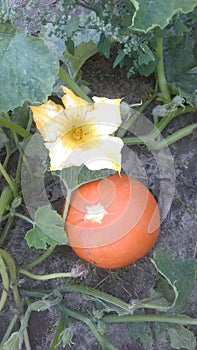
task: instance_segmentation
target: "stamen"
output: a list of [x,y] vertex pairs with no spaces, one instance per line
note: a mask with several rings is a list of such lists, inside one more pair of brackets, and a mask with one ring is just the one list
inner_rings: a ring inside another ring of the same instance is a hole
[[73,139],[77,140],[81,140],[83,136],[83,132],[82,128],[78,128],[74,129],[74,130],[72,134]]

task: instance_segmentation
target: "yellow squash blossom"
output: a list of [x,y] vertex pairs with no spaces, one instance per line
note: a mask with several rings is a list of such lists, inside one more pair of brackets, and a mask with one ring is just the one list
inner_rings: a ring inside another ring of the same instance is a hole
[[45,146],[49,149],[49,154],[51,162],[51,170],[58,170],[75,165],[78,166],[85,164],[90,170],[97,170],[107,168],[119,171],[121,170],[121,150],[123,143],[121,139],[110,135],[114,133],[119,127],[121,122],[120,111],[120,103],[121,99],[112,99],[93,97],[93,104],[90,104],[77,96],[68,88],[62,86],[64,93],[62,100],[64,107],[55,103],[51,100],[39,106],[31,106],[35,123],[45,142]]

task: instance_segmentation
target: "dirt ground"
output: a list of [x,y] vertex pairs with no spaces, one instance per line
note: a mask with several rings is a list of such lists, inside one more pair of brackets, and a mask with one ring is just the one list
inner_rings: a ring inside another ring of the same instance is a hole
[[[59,271],[70,271],[72,267],[82,264],[87,270],[87,274],[82,281],[79,277],[75,282],[104,291],[129,303],[133,299],[141,299],[149,295],[150,288],[155,286],[157,274],[151,260],[154,250],[159,249],[170,253],[172,257],[187,258],[196,258],[197,244],[196,240],[197,234],[196,224],[197,220],[197,198],[196,194],[197,186],[197,156],[196,152],[197,132],[194,132],[192,136],[186,137],[170,147],[175,173],[175,191],[172,204],[165,219],[163,220],[158,241],[149,254],[134,264],[121,269],[111,270],[102,269],[86,263],[79,259],[70,247],[58,247],[46,261],[31,271],[38,274],[52,273]],[[112,60],[108,60],[98,54],[88,61],[83,68],[82,77],[88,84],[91,95],[102,96],[110,98],[124,98],[127,103],[137,103],[148,95],[154,86],[154,77],[149,78],[133,77],[128,79],[125,70],[112,68]],[[129,146],[123,152],[124,170],[141,181],[145,178],[145,182],[156,198],[159,198],[161,179],[157,163],[155,159],[155,154],[149,152],[145,146]],[[32,350],[49,350],[51,341],[54,335],[58,318],[58,314],[55,308],[51,308],[50,310],[32,314],[28,329]],[[39,256],[41,252],[33,249],[29,249],[24,238],[26,231],[32,227],[17,218],[12,229],[11,238],[5,247],[14,257],[18,265],[22,266]],[[105,335],[118,350],[143,350],[141,343],[133,339],[127,324],[108,324]],[[72,342],[66,349],[77,350],[99,350],[100,348],[94,336],[85,324],[72,319],[72,324],[74,335]],[[72,309],[90,313],[93,307],[91,300],[79,293],[64,293],[64,304]],[[46,187],[49,199],[55,208],[60,209],[63,201],[62,190],[58,181],[55,177]],[[23,289],[53,289],[62,284],[63,280],[53,280],[49,282],[38,282],[25,277],[21,282]],[[0,321],[0,340],[3,335],[15,311],[11,299],[2,311]],[[197,116],[189,114],[179,117],[170,123],[164,134],[164,136],[194,121]],[[190,298],[187,314],[196,317],[197,313],[197,287]],[[154,343],[154,350],[172,350],[170,344]],[[166,189],[172,185],[169,175],[165,173]],[[151,120],[150,111],[145,116]]]

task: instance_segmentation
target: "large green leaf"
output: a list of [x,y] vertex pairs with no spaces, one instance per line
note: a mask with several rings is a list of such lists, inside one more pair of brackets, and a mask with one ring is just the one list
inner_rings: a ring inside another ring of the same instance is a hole
[[138,31],[147,32],[152,29],[156,27],[165,28],[168,24],[173,16],[178,12],[188,13],[192,11],[197,5],[197,0],[164,0],[166,1],[158,0],[130,0],[135,8],[135,13],[133,17],[133,23],[131,28]]
[[34,227],[28,231],[25,237],[29,246],[33,246],[38,249],[46,249],[48,244],[53,246],[58,245],[64,245],[68,242],[66,234],[64,230],[64,220],[56,211],[52,209],[50,205],[45,205],[45,206],[38,208],[35,214],[35,220]]
[[196,275],[197,269],[197,261],[194,259],[185,259],[187,260],[178,259],[172,260],[169,255],[159,250],[155,252],[153,260],[152,260],[156,268],[163,276],[168,282],[171,287],[173,288],[175,297],[174,301],[173,306],[178,313],[182,312],[186,309],[189,297],[191,293],[195,286]]
[[16,29],[10,25],[0,23],[0,69],[1,73],[0,78],[0,111],[7,111],[23,104],[27,100],[31,101],[31,103],[41,103],[51,93],[55,78],[58,72],[59,64],[55,54],[51,52],[44,42],[43,40],[27,35],[25,31]]
[[140,341],[142,344],[144,349],[147,350],[152,350],[153,348],[153,340],[152,331],[151,327],[149,323],[129,323],[128,326],[128,328],[132,336],[135,340],[140,340]]
[[[189,104],[197,105],[197,98],[195,98],[195,92],[197,89],[197,74],[196,70],[197,62],[196,47],[197,41],[197,37],[196,33],[191,34],[186,33],[178,37],[174,36],[166,38],[166,48],[164,52],[165,64],[167,79],[171,86],[173,92],[178,94],[186,99]],[[173,63],[176,62],[176,64]]]
[[193,333],[185,327],[182,325],[177,325],[173,327],[171,327],[168,331],[170,341],[172,348],[177,349],[182,349],[195,350],[196,348],[196,339]]
[[157,343],[165,343],[170,342],[172,349],[182,349],[195,350],[196,348],[196,340],[194,335],[192,331],[189,330],[189,329],[182,325],[169,323],[156,323],[154,329],[155,327],[155,332]]
[[115,173],[115,171],[108,169],[103,169],[95,171],[89,170],[86,166],[82,165],[83,166],[77,166],[79,167],[74,166],[67,168],[63,169],[61,172],[55,172],[55,174],[60,176],[61,180],[63,181],[66,188],[71,191],[88,182],[104,178]]
[[162,349],[162,344],[166,344],[170,343],[172,349],[179,349],[196,350],[196,340],[194,334],[188,329],[182,325],[176,325],[168,323],[156,323],[153,325],[149,323],[131,323],[127,325],[132,336],[135,340],[139,340],[142,344],[144,349],[151,350],[155,348],[154,340]]

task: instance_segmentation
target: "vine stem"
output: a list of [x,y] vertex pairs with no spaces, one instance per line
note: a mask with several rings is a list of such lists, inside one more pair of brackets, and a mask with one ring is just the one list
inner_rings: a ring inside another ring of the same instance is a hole
[[[85,286],[77,285],[69,285],[58,288],[58,291],[63,292],[63,291],[68,292],[81,292],[85,294],[91,295],[97,299],[103,300],[123,309],[128,312],[130,311],[130,314],[124,315],[106,315],[101,318],[102,321],[106,323],[114,323],[147,322],[159,322],[179,324],[186,325],[197,325],[197,318],[192,318],[188,316],[184,315],[170,315],[172,316],[161,314],[133,314],[132,308],[129,304],[125,303],[117,298],[109,295],[103,292],[89,288]],[[36,298],[41,298],[48,294],[52,291],[35,291],[25,290],[21,289],[21,295]],[[67,311],[66,314],[71,316],[72,310]]]
[[[59,293],[66,292],[79,292],[93,297],[97,299],[99,299],[116,306],[117,307],[127,312],[128,313],[132,313],[133,311],[132,306],[119,299],[101,291],[88,287],[81,285],[70,284],[68,285],[64,285],[58,288]],[[51,293],[51,291],[40,291],[28,290],[20,289],[21,294],[24,296],[36,298],[34,297],[42,297],[47,294]]]
[[17,195],[17,190],[16,186],[14,182],[8,174],[4,167],[3,166],[1,162],[0,163],[0,171],[10,187],[13,193],[14,197],[18,196]]
[[119,130],[117,131],[116,136],[121,138],[125,137],[124,136],[131,126],[137,119],[140,115],[147,107],[156,97],[156,94],[153,94],[150,98],[145,101],[139,108],[129,119],[122,123]]
[[91,100],[79,86],[65,71],[61,66],[59,69],[59,75],[60,77],[68,86],[75,94],[83,99],[89,103],[92,104],[92,102]]
[[32,263],[27,264],[22,268],[25,270],[30,270],[34,267],[41,263],[54,251],[55,248],[56,247],[52,246],[50,247],[41,255],[36,259],[31,262]]
[[103,322],[108,323],[120,323],[141,322],[155,322],[172,323],[184,325],[197,325],[197,318],[192,318],[188,316],[184,315],[180,315],[174,316],[175,315],[170,316],[161,314],[134,314],[132,315],[119,315],[117,318],[117,315],[107,315],[102,318]]
[[61,310],[63,310],[66,315],[76,319],[83,322],[90,328],[96,339],[97,339],[103,350],[119,350],[113,346],[113,345],[109,343],[107,339],[102,336],[98,331],[96,326],[92,320],[87,316],[83,314],[78,311],[74,311],[60,304],[61,305],[58,305]]
[[34,225],[34,221],[22,214],[15,212],[14,211],[14,216],[18,217],[31,224],[32,225]]
[[197,111],[197,107],[187,106],[185,108],[181,108],[176,111],[173,115],[169,115],[162,118],[148,134],[138,137],[137,136],[125,137],[123,138],[123,142],[128,145],[135,144],[144,144],[144,143],[148,145],[150,149],[155,150],[159,150],[170,145],[174,143],[180,139],[187,136],[193,132],[193,131],[196,127],[196,123],[192,124],[181,129],[171,135],[170,135],[161,141],[155,141],[156,138],[160,136],[161,133],[172,120],[177,117],[183,114],[189,113],[193,113]]
[[20,311],[21,305],[21,301],[16,282],[17,282],[17,272],[15,263],[13,259],[9,253],[3,249],[0,248],[0,256],[5,262],[9,272],[11,281],[10,287],[12,288],[14,298],[16,306]]
[[60,292],[64,291],[67,292],[80,292],[84,294],[93,296],[93,297],[97,298],[114,305],[130,313],[132,313],[132,306],[131,306],[128,304],[117,298],[107,294],[101,291],[91,288],[81,285],[74,285],[70,284],[70,285],[61,286],[59,290]]
[[161,37],[156,37],[157,44],[156,53],[159,56],[160,60],[156,68],[156,72],[158,84],[159,87],[161,92],[159,94],[159,99],[163,101],[164,102],[170,102],[171,100],[171,96],[169,88],[166,80],[164,67],[163,50],[163,38]]
[[30,344],[29,337],[28,333],[27,328],[24,330],[23,337],[25,345],[25,349],[27,350],[31,350],[31,345]]
[[43,281],[53,279],[60,278],[64,278],[73,277],[73,273],[71,272],[61,273],[57,273],[42,275],[37,275],[30,272],[22,268],[20,268],[19,271],[19,273],[25,275],[30,278],[37,280]]
[[13,122],[9,120],[3,119],[5,118],[0,118],[0,124],[5,127],[9,128],[13,132],[15,132],[20,135],[24,138],[28,138],[31,134],[30,132]]
[[171,135],[167,136],[166,138],[159,142],[154,142],[156,143],[152,145],[152,150],[161,150],[161,149],[169,146],[181,139],[193,133],[193,132],[197,127],[197,123],[195,123],[183,128],[182,128],[176,132],[175,132]]
[[65,203],[64,209],[63,212],[63,219],[66,220],[67,216],[70,203],[71,196],[72,192],[73,191],[68,189],[67,192]]
[[0,301],[0,312],[4,306],[7,299],[8,292],[9,288],[9,280],[8,275],[7,273],[5,264],[1,256],[0,257],[0,273],[2,281],[2,285],[3,289]]
[[10,231],[11,228],[14,220],[14,217],[9,215],[8,219],[2,233],[1,232],[0,241],[0,246],[2,245]]
[[167,115],[162,118],[156,123],[155,128],[149,133],[149,137],[154,138],[154,139],[160,135],[160,134],[167,126],[173,119],[184,114],[189,113],[193,113],[197,112],[197,107],[189,106],[187,106],[183,108],[179,108],[172,114]]
[[15,325],[17,321],[19,316],[18,314],[14,314],[14,315],[9,325],[8,324],[8,328],[7,328],[2,340],[1,339],[0,345],[0,349],[2,348],[3,344],[7,341],[10,336]]

